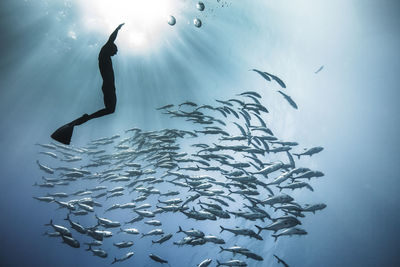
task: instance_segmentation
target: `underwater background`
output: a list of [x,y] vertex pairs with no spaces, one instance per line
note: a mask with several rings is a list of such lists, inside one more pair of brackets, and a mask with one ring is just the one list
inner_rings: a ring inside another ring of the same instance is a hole
[[[398,74],[400,62],[400,12],[400,4],[395,0],[279,1],[203,1],[206,9],[200,13],[196,8],[197,1],[112,1],[84,1],[2,0],[0,4],[0,112],[1,116],[0,147],[0,266],[105,266],[111,264],[111,255],[106,260],[93,256],[82,248],[78,250],[42,235],[49,228],[43,225],[52,219],[65,225],[65,213],[55,211],[56,207],[32,199],[44,191],[32,186],[43,175],[35,161],[47,162],[36,143],[51,143],[50,134],[61,125],[86,113],[97,111],[103,104],[97,58],[99,50],[118,23],[126,22],[117,39],[118,53],[113,59],[117,92],[117,108],[114,114],[88,122],[75,130],[72,142],[75,146],[84,146],[91,140],[123,133],[134,126],[149,131],[171,128],[188,129],[188,125],[161,114],[156,108],[171,103],[177,104],[186,101],[209,104],[216,99],[228,99],[244,91],[256,91],[262,95],[263,104],[270,109],[270,125],[281,138],[298,142],[304,147],[323,146],[325,151],[305,160],[310,167],[323,171],[325,176],[313,181],[314,192],[303,197],[305,201],[324,202],[328,208],[306,217],[302,222],[309,235],[279,239],[276,243],[270,238],[255,245],[252,238],[240,245],[257,247],[257,253],[263,256],[264,262],[245,261],[251,266],[279,266],[272,254],[277,254],[291,266],[399,266],[398,246],[400,217],[398,191],[400,187],[399,134],[400,123]],[[215,248],[210,246],[178,247],[170,245],[140,246],[134,237],[134,256],[120,266],[159,266],[148,258],[149,252],[161,255],[173,266],[194,266],[206,258],[229,260],[232,254],[218,254]],[[278,75],[287,85],[286,91],[298,104],[299,110],[292,109],[276,92],[279,85],[267,82],[250,69],[254,68]],[[207,228],[206,222],[179,222],[183,217],[163,216],[163,227],[178,230],[178,226]],[[200,28],[193,26],[193,20],[197,16],[203,21]],[[172,26],[166,22],[169,15],[176,17],[176,24]],[[75,183],[73,190],[82,189]],[[211,229],[216,235],[219,229]],[[323,65],[323,70],[315,73]]]

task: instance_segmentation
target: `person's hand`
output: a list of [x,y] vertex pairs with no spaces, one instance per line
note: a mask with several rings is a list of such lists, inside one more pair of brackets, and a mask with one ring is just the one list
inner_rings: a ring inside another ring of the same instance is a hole
[[117,30],[120,30],[121,28],[125,23],[120,24],[117,28]]

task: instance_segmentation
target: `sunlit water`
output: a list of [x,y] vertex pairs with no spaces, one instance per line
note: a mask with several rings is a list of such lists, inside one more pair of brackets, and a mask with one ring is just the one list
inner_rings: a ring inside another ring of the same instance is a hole
[[[238,257],[253,266],[278,266],[271,254],[277,254],[292,266],[398,266],[397,246],[399,217],[398,212],[399,130],[397,75],[399,65],[398,4],[394,1],[206,1],[204,12],[198,9],[196,1],[164,1],[157,14],[142,1],[131,6],[135,19],[120,0],[120,6],[96,5],[96,1],[1,1],[1,35],[0,97],[1,123],[1,218],[2,239],[0,260],[3,266],[109,266],[113,255],[121,257],[124,253],[115,249],[109,241],[110,256],[106,260],[93,256],[82,248],[74,249],[60,242],[59,238],[42,237],[50,218],[65,225],[65,210],[55,210],[56,205],[39,202],[31,198],[43,191],[31,186],[43,176],[36,163],[36,159],[43,160],[35,143],[50,143],[50,133],[61,125],[85,113],[91,113],[102,107],[101,80],[97,64],[98,52],[118,23],[126,22],[116,41],[119,52],[113,59],[117,92],[117,108],[115,114],[84,124],[75,130],[72,142],[75,147],[85,146],[91,140],[122,133],[133,126],[147,131],[190,127],[181,120],[171,120],[154,109],[169,103],[177,104],[189,100],[198,103],[215,104],[215,99],[226,99],[246,90],[254,90],[262,94],[263,104],[271,110],[266,120],[279,138],[300,142],[301,148],[319,145],[325,148],[317,157],[301,159],[302,165],[325,172],[325,176],[311,182],[315,192],[302,195],[303,203],[324,202],[328,208],[302,219],[302,225],[309,234],[305,236],[280,239],[275,243],[272,238],[260,243],[235,238],[224,232],[224,237],[231,242],[242,241],[244,245],[262,255],[265,260],[261,263]],[[168,260],[172,266],[194,266],[206,257],[228,260],[233,256],[228,253],[216,254],[216,246],[187,247],[138,245],[134,237],[134,256],[120,265],[153,266],[147,254],[154,253]],[[277,83],[269,83],[250,69],[254,68],[278,75],[287,85],[286,93],[295,100],[300,109],[294,110],[276,91],[281,89]],[[161,214],[164,229],[176,232],[178,224],[170,214]],[[208,224],[186,220],[181,224],[184,229],[195,226],[206,231]],[[172,28],[166,18],[171,15],[177,19]],[[202,20],[202,27],[196,28],[193,23],[194,18]],[[77,182],[68,192],[82,189]],[[218,234],[218,225],[209,232]],[[96,222],[92,217],[88,222],[85,226]],[[322,64],[324,69],[314,74]]]

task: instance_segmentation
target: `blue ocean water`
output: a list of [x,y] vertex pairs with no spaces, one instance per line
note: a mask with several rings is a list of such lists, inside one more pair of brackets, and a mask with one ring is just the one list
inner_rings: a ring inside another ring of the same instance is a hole
[[[157,7],[176,17],[175,26],[168,25],[167,18],[148,20],[142,17],[137,21],[126,12],[121,22],[110,6],[100,9],[101,1],[88,7],[80,1],[54,1],[28,0],[24,1],[2,1],[0,5],[1,57],[0,65],[1,159],[0,205],[1,211],[0,262],[2,266],[104,266],[110,264],[113,256],[121,257],[126,251],[113,248],[112,243],[129,238],[118,236],[102,248],[112,251],[107,259],[97,258],[81,248],[74,249],[60,242],[59,238],[51,238],[41,235],[50,229],[44,225],[50,220],[65,225],[65,210],[55,210],[57,205],[39,202],[31,198],[47,191],[31,186],[44,175],[37,167],[36,160],[50,165],[58,162],[37,153],[42,150],[35,143],[51,143],[49,135],[59,126],[85,113],[93,112],[102,107],[101,82],[97,64],[98,51],[116,25],[126,22],[117,39],[118,53],[113,59],[117,92],[117,111],[112,115],[88,122],[75,130],[72,142],[75,147],[85,146],[91,140],[123,133],[129,128],[136,127],[149,131],[171,128],[190,129],[190,125],[177,119],[170,119],[154,109],[160,106],[187,101],[215,105],[215,99],[228,99],[244,91],[255,90],[263,96],[262,103],[270,109],[267,120],[276,135],[285,140],[298,141],[301,147],[324,146],[323,152],[301,162],[308,167],[323,171],[325,176],[311,182],[314,192],[303,189],[295,194],[305,203],[324,202],[328,207],[301,220],[309,235],[299,237],[281,238],[275,243],[271,237],[262,242],[222,233],[228,245],[240,244],[263,256],[263,263],[239,257],[251,266],[279,266],[272,255],[277,254],[291,266],[398,266],[400,261],[397,255],[398,225],[400,221],[398,214],[399,132],[398,87],[397,74],[399,67],[399,4],[395,1],[203,1],[206,8],[201,14],[193,1],[169,1]],[[133,237],[135,255],[120,266],[158,266],[147,257],[151,252],[168,260],[172,266],[194,266],[207,257],[225,261],[234,257],[228,253],[218,253],[219,247],[212,245],[179,248],[168,243],[160,246],[148,244],[150,239]],[[161,214],[162,228],[176,232],[179,224],[185,229],[196,226],[207,233],[218,234],[220,225],[188,220],[180,214]],[[287,85],[286,91],[296,102],[300,108],[294,111],[276,91],[282,89],[275,83],[269,83],[254,72],[253,67],[280,76]],[[76,219],[84,225],[92,225],[96,221],[92,218]],[[130,7],[133,12],[142,9],[152,13],[138,2]],[[202,27],[195,28],[192,20],[198,16],[202,21]],[[237,220],[241,227],[251,227],[256,223]],[[71,192],[81,189],[79,183],[65,191]],[[141,226],[144,232],[153,228],[148,226]],[[120,211],[112,211],[110,217],[116,216]],[[323,65],[323,69],[316,75],[315,71]],[[178,233],[172,240],[183,238]],[[101,20],[108,19],[112,27]]]

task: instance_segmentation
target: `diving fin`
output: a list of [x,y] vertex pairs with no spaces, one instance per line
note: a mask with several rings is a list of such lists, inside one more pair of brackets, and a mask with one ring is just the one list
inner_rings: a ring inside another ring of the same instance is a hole
[[63,144],[68,145],[70,144],[71,139],[73,132],[74,126],[80,125],[84,123],[90,119],[90,117],[88,114],[84,114],[79,118],[57,129],[51,136],[53,139]]
[[68,145],[70,144],[71,138],[73,133],[74,125],[73,123],[69,123],[63,126],[62,126],[55,131],[51,136],[53,139],[63,144]]

